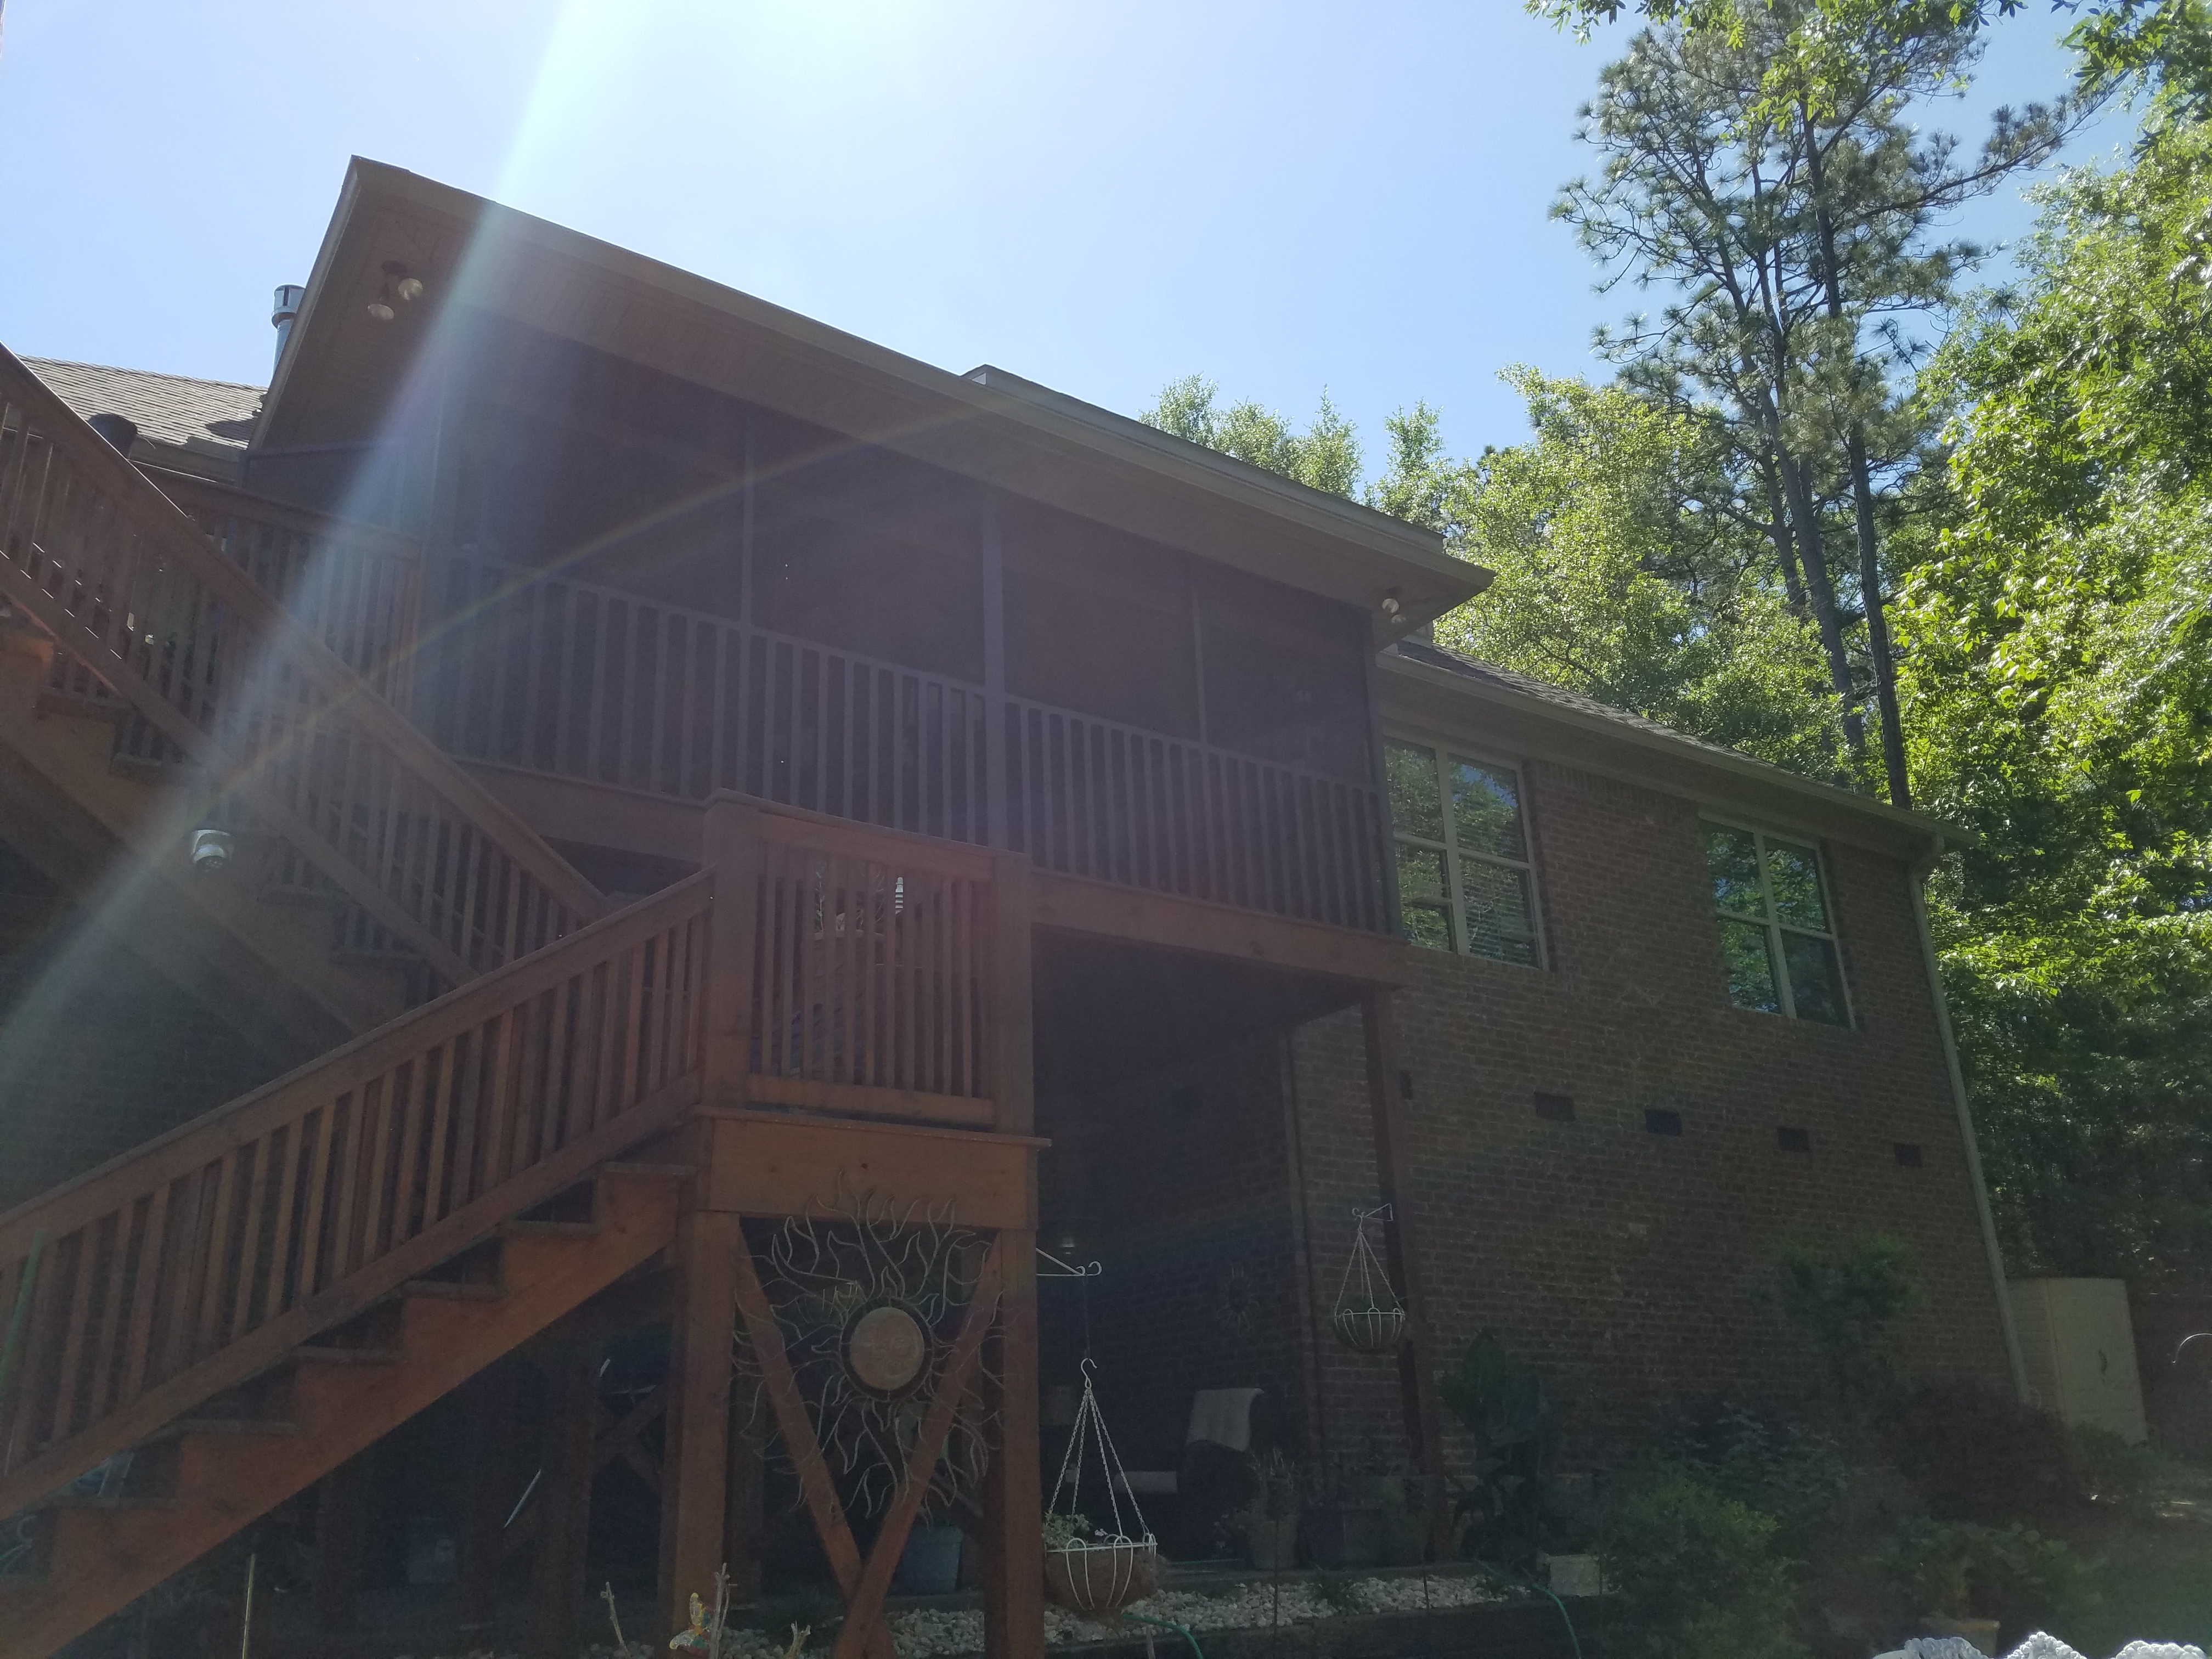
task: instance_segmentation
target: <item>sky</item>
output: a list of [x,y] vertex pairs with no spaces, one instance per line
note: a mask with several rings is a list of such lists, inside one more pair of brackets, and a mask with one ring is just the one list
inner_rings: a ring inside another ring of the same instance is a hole
[[[258,383],[268,378],[270,289],[306,278],[351,154],[406,167],[685,268],[957,373],[987,362],[1125,414],[1140,414],[1168,381],[1194,371],[1302,421],[1325,389],[1380,460],[1384,416],[1419,398],[1438,408],[1454,453],[1516,441],[1525,430],[1517,398],[1496,376],[1509,363],[1599,376],[1589,331],[1637,306],[1633,292],[1594,293],[1598,271],[1547,210],[1559,185],[1591,165],[1573,130],[1620,29],[1580,46],[1507,0],[1060,3],[1060,0],[8,0],[0,57],[0,341],[15,352]],[[1994,106],[2051,95],[2068,74],[2051,15],[2039,7],[2000,27],[1974,94],[1933,123],[1975,136]],[[2033,210],[2012,197],[1970,210],[1959,233],[2000,244],[2028,227]],[[2110,152],[2128,133],[2117,115],[2076,139],[2069,161]]]

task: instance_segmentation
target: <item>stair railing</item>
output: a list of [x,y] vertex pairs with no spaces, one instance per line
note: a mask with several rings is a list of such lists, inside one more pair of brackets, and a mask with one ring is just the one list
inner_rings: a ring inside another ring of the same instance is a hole
[[580,1180],[598,1164],[662,1128],[701,1098],[712,870],[704,872],[486,975],[0,1218],[0,1310],[14,1308],[30,1280],[27,1316],[0,1413],[0,1517],[15,1512],[370,1305],[512,1218]]
[[423,736],[359,673],[207,539],[190,519],[9,353],[0,348],[0,599],[33,620],[179,752],[204,768],[217,790],[311,862],[370,920],[423,957],[446,983],[460,984],[605,914],[605,900],[526,824]]

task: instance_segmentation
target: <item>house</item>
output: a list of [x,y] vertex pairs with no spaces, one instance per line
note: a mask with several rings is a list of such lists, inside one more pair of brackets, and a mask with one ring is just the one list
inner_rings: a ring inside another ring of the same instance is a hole
[[1199,1389],[1262,1389],[1282,1447],[1313,1471],[1453,1468],[1437,1372],[1480,1329],[1556,1377],[1599,1447],[1705,1394],[1802,1388],[1803,1359],[1748,1291],[1785,1234],[1890,1232],[1914,1246],[1928,1294],[1907,1334],[1923,1372],[2002,1381],[2014,1370],[1990,1222],[1917,894],[1943,828],[1433,647],[1423,631],[1487,580],[1430,535],[990,368],[951,375],[707,282],[391,167],[356,161],[305,290],[283,289],[268,390],[0,359],[0,863],[8,939],[0,1045],[0,1299],[23,1310],[0,1384],[0,1514],[32,1517],[0,1604],[9,1653],[47,1653],[262,1515],[313,1511],[325,1611],[341,1620],[369,1534],[422,1494],[454,1538],[462,1622],[488,1617],[517,1498],[529,1498],[533,1652],[574,1652],[592,1504],[626,1501],[672,1627],[720,1565],[812,1559],[852,1609],[839,1654],[884,1650],[879,1608],[896,1547],[926,1494],[974,1531],[994,1656],[1039,1650],[1042,1489],[1086,1371],[1133,1469],[1173,1469]]

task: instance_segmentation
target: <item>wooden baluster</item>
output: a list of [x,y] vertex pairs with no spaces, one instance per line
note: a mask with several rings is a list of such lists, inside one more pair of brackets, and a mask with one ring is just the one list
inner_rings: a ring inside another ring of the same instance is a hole
[[220,1170],[204,1247],[206,1254],[198,1309],[198,1323],[194,1351],[196,1358],[213,1352],[219,1345],[232,1236],[237,1223],[238,1191],[245,1168],[258,1148],[251,1141],[220,1160]]
[[295,1291],[295,1300],[305,1300],[320,1290],[319,1275],[324,1257],[324,1239],[329,1192],[334,1179],[343,1181],[349,1169],[343,1153],[353,1115],[348,1108],[357,1101],[357,1096],[341,1095],[318,1110],[313,1155],[307,1174],[306,1209],[301,1232],[301,1255]]
[[257,1327],[286,1305],[286,1285],[293,1272],[300,1171],[313,1153],[311,1119],[304,1117],[295,1121],[286,1132],[284,1153],[281,1163],[269,1252],[269,1271],[261,1296],[247,1310],[246,1328]]
[[48,1440],[60,1441],[76,1428],[85,1344],[88,1336],[94,1287],[99,1276],[100,1233],[108,1220],[106,1217],[82,1226],[65,1244],[71,1283],[52,1413],[46,1432]]
[[173,1255],[169,1239],[171,1194],[175,1182],[165,1181],[155,1188],[149,1200],[130,1323],[117,1381],[116,1402],[118,1408],[135,1399],[149,1383],[153,1364],[153,1335],[155,1312],[164,1298],[165,1281],[171,1273]]

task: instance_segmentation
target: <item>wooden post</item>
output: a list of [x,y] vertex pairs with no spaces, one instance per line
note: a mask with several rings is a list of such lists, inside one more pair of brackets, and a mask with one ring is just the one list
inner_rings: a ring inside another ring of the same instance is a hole
[[726,1562],[732,1344],[736,1307],[736,1251],[745,1248],[737,1215],[695,1209],[679,1223],[664,1453],[662,1461],[659,1600],[668,1625],[660,1641],[687,1627],[689,1596],[695,1593],[711,1599],[715,1573]]
[[995,1365],[1000,1443],[994,1451],[984,1486],[985,1553],[983,1597],[986,1659],[1041,1659],[1043,1647],[1042,1496],[1039,1446],[1036,1249],[1034,1225],[1035,1155],[1029,1160],[1032,1228],[1000,1234],[1001,1288]]
[[355,1455],[324,1476],[318,1485],[312,1594],[313,1619],[319,1631],[335,1633],[354,1630],[358,1620],[358,1597],[368,1538],[372,1449]]
[[765,1462],[760,1437],[765,1426],[759,1416],[765,1408],[757,1382],[744,1378],[731,1388],[727,1489],[724,1531],[733,1601],[751,1601],[761,1595],[760,1543],[764,1524]]
[[750,1065],[752,994],[761,857],[760,811],[751,803],[719,794],[707,803],[702,862],[715,871],[714,897],[708,924],[709,951],[703,1103],[709,1107],[741,1105]]
[[551,1390],[546,1417],[542,1480],[537,1501],[542,1507],[532,1578],[530,1613],[524,1650],[526,1659],[573,1659],[580,1644],[586,1560],[598,1419],[599,1344],[588,1343],[562,1349],[550,1364]]
[[[989,1082],[996,1105],[995,1129],[1003,1133],[1029,1135],[1034,1130],[1034,1039],[1032,1013],[1032,954],[1029,860],[1022,854],[1001,853],[993,858],[991,979],[987,1006],[989,1019]],[[1034,1225],[1034,1165],[1031,1173],[1031,1219]]]
[[1401,1382],[1408,1442],[1419,1455],[1426,1488],[1432,1547],[1438,1559],[1449,1556],[1451,1540],[1444,1488],[1441,1411],[1434,1352],[1422,1268],[1411,1224],[1410,1149],[1401,1092],[1402,1060],[1388,986],[1370,986],[1363,1000],[1368,1089],[1381,1198],[1395,1217],[1386,1231],[1387,1266],[1407,1307],[1407,1338],[1401,1354]]
[[503,1550],[503,1524],[517,1492],[511,1480],[512,1424],[515,1401],[515,1374],[510,1363],[496,1361],[465,1384],[462,1391],[465,1436],[454,1610],[455,1629],[461,1633],[482,1632],[494,1623]]

